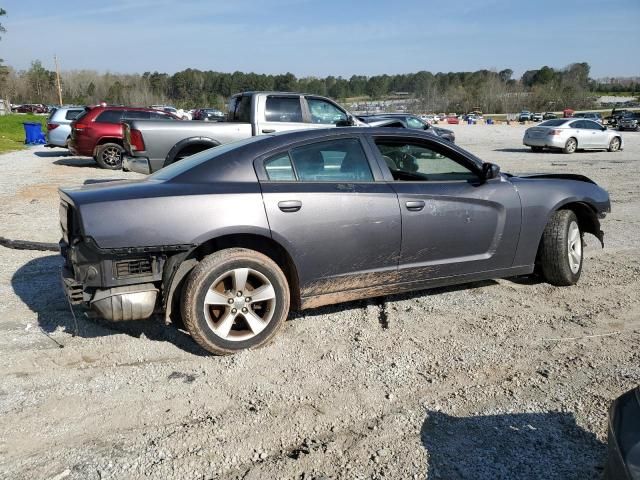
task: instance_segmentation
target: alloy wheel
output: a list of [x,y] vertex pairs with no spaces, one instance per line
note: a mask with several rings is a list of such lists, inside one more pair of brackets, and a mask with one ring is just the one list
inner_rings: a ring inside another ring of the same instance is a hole
[[107,164],[111,166],[118,166],[121,162],[121,156],[122,158],[121,152],[118,148],[114,147],[107,147],[102,153],[102,160]]
[[209,327],[216,336],[228,341],[244,341],[252,338],[259,334],[267,327],[273,316],[276,304],[276,293],[273,286],[266,276],[256,270],[249,268],[236,268],[221,275],[212,283],[204,299],[203,305],[205,318]]
[[568,259],[570,268],[573,274],[577,274],[580,268],[582,256],[582,240],[579,228],[576,222],[572,221],[569,226],[568,233]]

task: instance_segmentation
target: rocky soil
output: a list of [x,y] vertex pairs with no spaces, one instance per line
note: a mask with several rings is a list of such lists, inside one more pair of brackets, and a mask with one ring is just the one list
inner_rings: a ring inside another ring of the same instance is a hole
[[[585,173],[611,192],[613,212],[603,222],[606,246],[603,251],[594,237],[588,237],[584,270],[578,286],[559,289],[530,278],[490,281],[351,303],[293,314],[274,342],[266,348],[223,358],[208,356],[184,332],[157,320],[115,325],[78,316],[77,328],[58,282],[60,259],[54,252],[28,251],[0,247],[0,479],[122,479],[126,478],[201,479],[380,479],[384,478],[475,479],[517,478],[574,479],[600,478],[606,457],[606,413],[611,400],[640,382],[640,133],[624,133],[625,151],[533,154],[521,146],[523,126],[478,126],[455,125],[458,144],[514,173],[537,171]],[[93,162],[40,147],[0,156],[0,237],[55,243],[59,239],[57,187],[115,178],[138,178],[136,174],[99,170]]]

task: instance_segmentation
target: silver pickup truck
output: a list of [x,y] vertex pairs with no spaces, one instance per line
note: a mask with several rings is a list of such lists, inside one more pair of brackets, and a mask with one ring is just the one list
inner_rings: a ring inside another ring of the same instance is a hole
[[124,125],[124,147],[127,153],[123,159],[123,169],[146,174],[152,173],[183,158],[209,148],[254,136],[276,132],[337,126],[364,125],[330,99],[314,95],[286,92],[244,92],[231,96],[227,121],[221,122],[165,122],[134,120]]

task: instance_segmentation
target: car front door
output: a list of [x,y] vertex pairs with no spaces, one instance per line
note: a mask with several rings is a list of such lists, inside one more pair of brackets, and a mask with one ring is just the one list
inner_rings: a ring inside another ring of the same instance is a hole
[[306,298],[339,292],[350,292],[390,285],[396,282],[401,240],[401,219],[397,196],[391,186],[383,180],[381,171],[376,161],[370,162],[359,136],[341,136],[320,142],[295,146],[256,161],[256,170],[260,178],[266,211],[273,238],[285,247],[296,264],[303,304]]
[[608,138],[609,136],[607,131],[603,130],[603,126],[594,121],[589,120],[582,121],[584,129],[586,136],[590,137],[589,144],[591,148],[607,148],[609,143]]
[[304,120],[302,101],[300,95],[279,95],[275,94],[266,96],[262,95],[258,97],[256,128],[256,134],[259,135],[283,131],[298,130],[303,128],[307,125]]
[[421,281],[511,268],[518,242],[521,220],[521,205],[518,193],[509,181],[502,176],[485,181],[480,180],[481,167],[478,161],[470,158],[460,150],[443,144],[439,140],[396,136],[375,136],[372,141],[380,155],[380,164],[387,167],[385,174],[398,195],[402,219],[402,245],[399,266],[399,282]]
[[586,127],[586,121],[582,120],[577,120],[570,124],[571,131],[571,135],[577,139],[578,144],[578,148],[591,148],[592,144],[592,140],[590,131]]

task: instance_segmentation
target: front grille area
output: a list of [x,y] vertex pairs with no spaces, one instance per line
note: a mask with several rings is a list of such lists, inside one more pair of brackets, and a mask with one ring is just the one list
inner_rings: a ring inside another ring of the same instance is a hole
[[133,259],[120,261],[114,263],[114,273],[116,278],[120,278],[140,276],[148,275],[152,274],[152,265],[150,259]]

